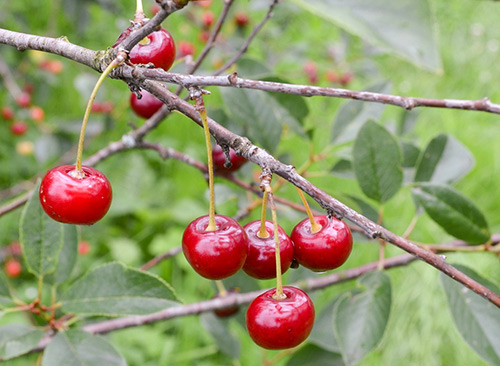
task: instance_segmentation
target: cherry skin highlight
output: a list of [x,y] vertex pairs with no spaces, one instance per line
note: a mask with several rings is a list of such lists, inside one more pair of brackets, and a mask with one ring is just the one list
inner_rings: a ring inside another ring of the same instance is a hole
[[285,349],[295,347],[304,341],[309,335],[313,327],[315,314],[314,306],[308,295],[303,291],[297,288],[284,286],[282,292],[286,295],[286,299],[278,300],[273,297],[277,290],[272,289],[265,292],[252,301],[247,311],[246,318],[246,324],[249,335],[256,344],[263,348],[273,350]]
[[138,116],[143,118],[148,119],[154,115],[162,106],[163,102],[150,93],[145,90],[141,90],[141,95],[142,95],[141,99],[138,99],[135,93],[131,93],[130,100],[130,104],[132,109]]
[[239,223],[230,217],[219,215],[215,215],[217,230],[213,231],[206,231],[209,221],[209,216],[204,216],[200,217],[191,222],[186,228],[183,235],[182,244],[182,249],[187,260],[196,272],[203,277],[214,280],[226,278],[234,274],[241,269],[247,256],[248,248],[248,239],[247,235]]
[[348,226],[343,222],[335,218],[330,219],[326,216],[315,216],[316,222],[323,227],[316,233],[312,233],[310,220],[306,219],[297,224],[293,230],[290,236],[294,244],[294,248],[295,258],[301,265],[314,271],[324,271],[334,269],[341,266],[348,258],[352,249],[352,234]]
[[233,149],[229,147],[229,154],[231,165],[229,168],[225,167],[225,155],[222,149],[219,145],[215,145],[212,150],[212,157],[215,170],[219,171],[228,172],[233,172],[238,170],[241,166],[247,162],[247,161],[244,157],[237,155]]
[[144,64],[153,63],[156,68],[162,68],[166,71],[168,71],[174,62],[176,53],[174,40],[173,39],[169,32],[162,28],[158,31],[153,32],[144,39],[140,41],[137,45],[133,47],[129,54],[130,61],[134,64]]
[[[262,238],[258,236],[260,230],[261,220],[250,222],[243,227],[247,234],[249,241],[248,255],[243,267],[244,272],[250,276],[259,279],[270,279],[276,277],[276,263],[275,252],[274,229],[272,221],[265,221],[265,229],[268,234],[268,238]],[[294,248],[291,240],[282,228],[278,226],[278,233],[280,250],[281,268],[281,273],[285,273],[290,266],[294,257]]]
[[42,180],[40,187],[39,195],[41,204],[45,212],[53,219],[62,223],[88,225],[93,224],[101,219],[107,212],[111,204],[112,196],[112,191],[110,183],[103,173],[93,168],[84,166],[82,170],[85,176],[82,178],[77,178],[73,175],[75,171],[75,165],[62,165],[54,168],[48,171]]

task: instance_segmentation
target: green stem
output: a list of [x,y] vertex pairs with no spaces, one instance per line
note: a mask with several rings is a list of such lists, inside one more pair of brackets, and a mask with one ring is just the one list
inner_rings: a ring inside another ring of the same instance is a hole
[[264,191],[262,202],[261,222],[260,229],[257,235],[260,238],[268,238],[269,234],[266,229],[266,216],[267,198],[268,192]]
[[216,286],[218,290],[220,297],[223,297],[227,295],[227,291],[222,281],[220,280],[215,280]]
[[278,223],[275,204],[274,205],[274,200],[270,186],[266,186],[266,192],[268,193],[268,197],[272,215],[273,226],[274,230],[275,253],[276,265],[276,291],[272,298],[278,300],[282,300],[286,298],[286,296],[283,291],[282,277],[281,268],[281,262],[279,242],[279,238]]
[[306,212],[308,216],[311,223],[311,231],[312,233],[316,233],[320,231],[322,227],[321,225],[317,223],[312,212],[308,203],[302,191],[297,187],[296,188],[300,196],[302,202],[306,210]]
[[40,303],[41,302],[43,286],[43,276],[40,276],[38,279],[38,292],[37,297],[35,301],[36,303]]
[[120,64],[114,59],[107,67],[103,72],[99,78],[91,94],[88,102],[86,108],[81,128],[77,151],[75,175],[76,178],[83,178],[84,174],[82,170],[82,158],[84,141],[85,133],[89,117],[97,92],[104,80],[111,71]]
[[205,231],[216,231],[217,227],[215,221],[215,206],[214,183],[213,162],[212,155],[212,151],[210,137],[210,131],[209,131],[207,115],[202,96],[201,96],[196,99],[196,107],[201,118],[203,126],[205,138],[206,147],[208,159],[208,167],[209,189],[209,223]]
[[136,14],[139,13],[144,13],[143,8],[142,0],[137,0],[136,3]]

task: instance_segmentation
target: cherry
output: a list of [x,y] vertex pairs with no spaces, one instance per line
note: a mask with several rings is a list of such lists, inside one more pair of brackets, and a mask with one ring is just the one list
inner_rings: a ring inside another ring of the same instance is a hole
[[215,18],[214,14],[210,11],[205,11],[202,15],[202,24],[204,28],[210,28],[213,23],[214,23],[215,19]]
[[306,75],[306,76],[311,84],[315,84],[317,83],[319,79],[318,74],[318,69],[316,63],[313,61],[308,61],[303,65],[303,70]]
[[29,111],[31,119],[36,122],[40,122],[44,120],[45,116],[45,112],[44,111],[41,107],[37,106],[32,106]]
[[112,191],[110,183],[103,173],[93,168],[85,166],[82,167],[84,178],[78,178],[76,170],[74,165],[64,165],[53,168],[47,172],[41,182],[39,194],[41,204],[45,212],[53,219],[62,223],[90,225],[101,219],[107,212],[110,206],[112,198]]
[[239,12],[235,14],[234,20],[237,26],[242,28],[248,25],[249,21],[249,18],[247,14],[243,12]]
[[80,241],[78,244],[78,251],[79,255],[84,256],[90,253],[91,247],[88,241]]
[[274,296],[277,290],[272,289],[265,292],[252,301],[247,311],[246,318],[246,325],[250,336],[255,343],[264,348],[274,350],[290,348],[297,346],[305,340],[309,335],[313,327],[315,314],[313,303],[307,294],[298,288],[285,286],[283,292],[286,298],[277,300]]
[[244,157],[237,155],[233,149],[229,147],[229,153],[231,165],[230,167],[225,167],[225,161],[226,163],[225,155],[222,149],[219,145],[215,145],[212,150],[212,157],[215,170],[229,172],[233,172],[239,169],[243,164],[247,162],[247,161]]
[[311,223],[309,219],[303,220],[294,227],[290,236],[295,246],[294,250],[295,258],[301,265],[314,271],[324,271],[336,268],[342,265],[347,259],[352,249],[352,235],[348,226],[343,222],[335,218],[330,219],[325,216],[314,216],[317,223],[321,225],[321,229],[314,234],[311,230]]
[[12,120],[14,117],[14,112],[11,108],[7,107],[2,107],[1,112],[2,118],[4,118],[6,120]]
[[30,141],[21,141],[16,144],[16,150],[19,155],[25,156],[29,156],[33,154],[34,150],[34,144]]
[[168,71],[174,62],[176,53],[175,50],[175,44],[173,39],[169,32],[162,28],[158,31],[153,32],[146,37],[133,47],[129,54],[130,61],[135,64],[144,64],[153,63],[156,68],[162,68],[166,71]]
[[207,43],[210,37],[210,32],[203,30],[205,31],[201,31],[198,36],[199,40],[203,43]]
[[195,47],[194,46],[191,42],[187,41],[181,41],[178,43],[179,55],[180,57],[184,57],[188,55],[193,55],[195,51]]
[[[274,230],[273,224],[270,220],[265,222],[265,229],[268,234],[267,238],[262,238],[258,236],[261,225],[261,220],[249,222],[243,227],[247,234],[249,241],[248,255],[243,267],[243,270],[250,276],[259,279],[270,279],[276,277],[276,262],[275,253]],[[294,248],[291,240],[282,228],[278,226],[281,266],[281,272],[285,273],[290,266],[294,256]]]
[[23,121],[16,121],[10,126],[10,130],[13,135],[20,136],[24,135],[26,133],[28,129],[28,125]]
[[141,90],[141,95],[142,95],[141,99],[138,99],[135,93],[131,93],[130,100],[130,104],[133,110],[138,116],[143,118],[148,119],[154,115],[162,106],[163,102],[150,93],[145,90]]
[[26,108],[30,106],[31,102],[31,95],[27,92],[21,92],[16,98],[16,102],[18,106],[22,108]]
[[347,86],[353,80],[354,76],[351,72],[346,72],[341,76],[339,81],[342,86]]
[[[223,308],[214,310],[214,314],[220,318],[224,318],[229,317],[235,314],[239,311],[239,306],[237,305],[234,305]],[[220,292],[212,298],[222,298],[232,294],[238,293],[238,291],[234,290],[227,290],[223,296]]]
[[209,216],[203,216],[196,219],[187,226],[184,232],[182,240],[182,249],[187,260],[197,273],[206,278],[214,280],[226,278],[236,273],[243,265],[247,256],[248,248],[248,239],[247,235],[239,223],[230,217],[219,215],[215,215],[215,221],[217,229],[214,231],[206,231],[209,221]]
[[12,278],[17,277],[21,274],[22,270],[22,268],[21,263],[17,260],[13,258],[9,258],[5,263],[5,272],[7,276],[12,277]]

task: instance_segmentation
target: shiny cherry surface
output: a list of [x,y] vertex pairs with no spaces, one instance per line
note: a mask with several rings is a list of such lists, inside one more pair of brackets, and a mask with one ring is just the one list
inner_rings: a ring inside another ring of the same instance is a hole
[[[243,270],[250,276],[259,279],[270,279],[276,277],[276,263],[275,252],[274,227],[272,221],[266,221],[265,225],[266,231],[269,235],[266,239],[258,236],[260,230],[261,220],[250,222],[243,227],[247,234],[249,241],[248,255],[243,267]],[[278,226],[278,233],[280,250],[281,268],[281,272],[284,273],[288,270],[294,257],[294,248],[291,240],[282,228]]]
[[296,346],[303,342],[309,335],[313,327],[315,314],[313,303],[307,294],[303,291],[294,287],[283,287],[283,291],[286,296],[284,300],[278,300],[272,297],[276,291],[275,289],[268,290],[252,301],[247,311],[246,318],[246,324],[248,332],[253,341],[263,348],[274,350],[291,348]]
[[174,40],[173,39],[169,32],[162,28],[158,31],[153,32],[147,36],[147,40],[145,39],[141,41],[135,46],[132,49],[129,54],[130,61],[134,64],[144,64],[153,63],[156,68],[162,68],[166,71],[168,71],[174,62],[176,53]]
[[110,183],[103,173],[93,168],[84,166],[82,169],[85,176],[82,178],[75,178],[72,173],[76,170],[74,165],[62,165],[54,168],[48,171],[41,182],[39,194],[41,204],[44,210],[49,216],[55,220],[63,223],[74,224],[90,225],[101,219],[107,212],[111,204],[112,196],[112,189]]
[[247,235],[239,223],[230,217],[219,215],[215,215],[217,231],[206,231],[209,220],[208,216],[203,216],[196,219],[187,226],[184,232],[182,242],[182,249],[187,260],[196,272],[203,277],[214,280],[226,278],[234,274],[241,269],[247,256],[248,248],[248,239]]
[[233,149],[229,147],[229,154],[231,165],[229,168],[225,167],[225,155],[222,149],[219,145],[214,145],[212,151],[212,157],[215,170],[229,172],[233,172],[239,169],[243,164],[247,162],[247,161],[244,157],[237,155]]
[[342,265],[347,259],[352,249],[352,235],[348,226],[343,222],[335,218],[330,219],[326,216],[315,216],[316,222],[323,227],[316,233],[311,233],[311,224],[309,219],[305,219],[295,226],[290,236],[294,244],[294,248],[295,258],[301,265],[314,271],[324,271],[336,268]]
[[131,93],[130,100],[130,104],[132,109],[138,116],[143,118],[148,119],[154,115],[162,106],[163,102],[150,93],[145,90],[141,90],[141,95],[142,95],[141,99],[138,99],[135,93]]

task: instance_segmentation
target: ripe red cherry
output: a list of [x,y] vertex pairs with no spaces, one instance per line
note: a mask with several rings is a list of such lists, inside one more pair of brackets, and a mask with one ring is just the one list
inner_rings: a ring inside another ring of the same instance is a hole
[[53,219],[63,223],[89,225],[93,224],[102,218],[107,212],[110,206],[112,198],[112,191],[110,183],[103,173],[93,168],[84,166],[82,169],[85,176],[81,178],[74,177],[75,169],[75,165],[62,165],[54,168],[48,171],[42,180],[39,193],[40,201],[45,212]]
[[314,306],[311,300],[305,292],[295,287],[283,287],[283,291],[286,296],[286,299],[278,300],[273,297],[276,291],[275,289],[270,290],[262,294],[252,301],[247,311],[246,318],[247,329],[250,336],[255,343],[264,348],[274,350],[290,348],[297,346],[305,340],[309,335],[313,327],[315,314]]
[[247,162],[247,161],[244,157],[237,155],[233,149],[229,147],[229,153],[231,165],[229,168],[225,167],[225,155],[222,149],[219,145],[215,145],[212,150],[212,157],[215,170],[229,172],[233,172],[239,169],[243,164]]
[[162,106],[163,102],[150,93],[145,90],[141,91],[142,98],[138,99],[135,93],[131,93],[130,100],[130,104],[132,109],[138,116],[143,118],[148,119],[154,115]]
[[44,120],[45,116],[45,112],[44,111],[41,107],[37,106],[32,106],[29,111],[31,119],[36,122],[40,122]]
[[243,27],[247,26],[249,22],[249,18],[247,14],[243,12],[239,12],[235,15],[234,20],[235,22],[238,27]]
[[10,126],[10,130],[13,135],[20,136],[24,135],[27,131],[28,130],[28,126],[26,122],[22,121],[16,121]]
[[248,248],[248,239],[246,233],[238,222],[228,216],[216,215],[215,218],[217,229],[216,231],[206,231],[209,220],[208,216],[203,216],[196,219],[189,224],[184,232],[182,242],[182,249],[187,260],[196,272],[202,276],[209,279],[216,280],[226,278],[234,274],[241,269],[247,256]]
[[294,248],[295,258],[301,265],[314,271],[324,271],[336,268],[342,265],[347,259],[352,249],[352,235],[348,226],[343,222],[335,218],[330,219],[325,216],[315,216],[316,222],[322,226],[321,230],[315,233],[311,233],[311,224],[309,219],[305,219],[295,226],[290,236],[294,244]]
[[[214,310],[214,314],[220,318],[224,318],[229,317],[235,314],[239,311],[239,306],[237,305],[234,305],[223,308]],[[219,293],[212,298],[222,298],[232,294],[239,292],[235,290],[228,290],[226,294],[223,296]]]
[[214,14],[210,11],[205,11],[202,15],[202,24],[204,28],[210,28],[213,23],[214,23],[215,19],[215,18]]
[[15,259],[11,258],[12,259],[8,259],[5,263],[5,272],[7,276],[12,277],[12,278],[17,277],[21,274],[22,270],[22,267],[19,261]]
[[[260,230],[261,220],[249,222],[243,227],[247,234],[249,241],[248,255],[243,267],[243,270],[250,276],[259,279],[270,279],[276,277],[276,261],[275,254],[274,227],[272,221],[266,221],[265,225],[266,231],[269,235],[266,239],[258,236]],[[281,272],[285,273],[291,265],[294,255],[294,248],[291,240],[282,228],[278,226],[278,231],[280,251],[281,267]]]
[[82,241],[78,243],[78,251],[79,255],[84,256],[90,253],[91,247],[89,242],[87,241]]
[[2,107],[1,112],[2,118],[6,119],[7,120],[12,120],[14,117],[14,112],[11,108],[7,107]]
[[144,39],[140,41],[137,45],[133,47],[129,54],[130,61],[135,64],[144,64],[153,63],[156,68],[162,68],[166,71],[168,71],[174,62],[176,53],[175,48],[175,44],[173,39],[169,32],[162,28],[158,31],[153,32]]
[[22,108],[26,108],[30,106],[31,102],[31,95],[27,92],[21,92],[16,98],[16,102],[18,106]]
[[195,47],[194,46],[191,42],[187,41],[181,41],[178,43],[179,57],[183,57],[189,55],[193,55],[195,51]]

